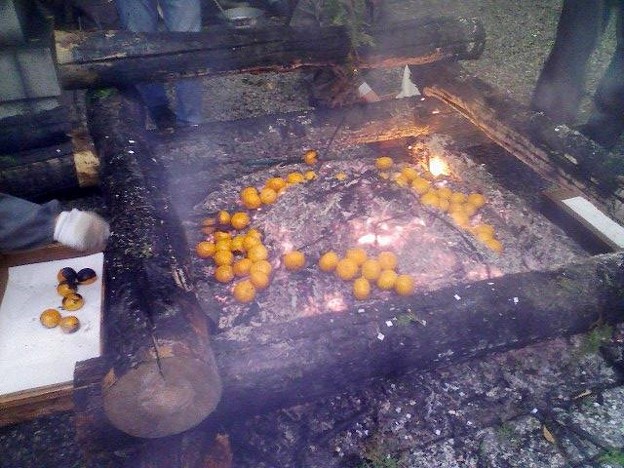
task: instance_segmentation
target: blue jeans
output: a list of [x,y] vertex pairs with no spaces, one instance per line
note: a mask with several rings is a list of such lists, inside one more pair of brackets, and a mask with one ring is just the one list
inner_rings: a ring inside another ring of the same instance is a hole
[[52,243],[56,219],[60,212],[60,206],[58,201],[54,200],[41,205],[0,192],[0,253],[42,246]]
[[[121,24],[124,29],[135,32],[156,32],[158,28],[158,15],[157,6],[160,5],[166,29],[173,32],[197,32],[201,30],[201,11],[200,0],[116,0],[116,4],[119,14]],[[175,82],[176,102],[175,112],[179,122],[190,124],[197,124],[202,122],[202,92],[200,79],[182,79]],[[169,105],[163,83],[139,83],[137,88],[148,108],[152,108]]]

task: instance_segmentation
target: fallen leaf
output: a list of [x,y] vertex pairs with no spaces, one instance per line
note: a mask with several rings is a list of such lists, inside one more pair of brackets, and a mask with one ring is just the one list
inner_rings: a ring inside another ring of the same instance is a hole
[[554,444],[556,443],[555,438],[546,425],[543,425],[543,436],[549,443]]

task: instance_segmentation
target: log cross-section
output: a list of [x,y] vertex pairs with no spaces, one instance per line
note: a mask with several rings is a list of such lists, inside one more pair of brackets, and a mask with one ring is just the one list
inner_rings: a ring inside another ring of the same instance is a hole
[[104,349],[111,366],[102,383],[103,404],[106,414],[114,426],[133,436],[152,438],[179,433],[195,426],[214,410],[221,397],[221,384],[209,341],[206,318],[192,289],[189,254],[184,235],[170,202],[163,171],[136,127],[140,105],[129,99],[111,99],[104,102],[94,99],[89,108],[90,129],[102,162],[101,183],[111,214],[112,237],[105,256],[105,295]]

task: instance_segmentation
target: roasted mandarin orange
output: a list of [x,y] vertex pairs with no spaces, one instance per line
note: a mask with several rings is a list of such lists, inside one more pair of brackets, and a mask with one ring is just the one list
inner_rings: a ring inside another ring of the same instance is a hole
[[408,275],[402,274],[397,276],[394,286],[394,289],[397,294],[404,296],[411,295],[413,292],[415,287],[413,278]]
[[60,282],[66,281],[69,282],[76,282],[77,273],[76,272],[73,268],[69,267],[62,267],[57,274],[57,280]]
[[337,276],[344,280],[352,280],[357,274],[359,269],[357,263],[353,259],[347,258],[343,258],[337,263],[335,271]]
[[228,264],[223,264],[225,265],[220,265],[215,269],[214,276],[217,281],[221,283],[226,283],[232,281],[234,277],[234,272],[232,266]]
[[59,311],[55,309],[46,309],[41,313],[40,317],[40,321],[43,326],[47,328],[52,328],[56,327],[59,323],[61,319],[61,315]]
[[241,230],[248,226],[250,222],[250,218],[248,214],[244,212],[235,212],[231,217],[230,223],[234,229]]
[[65,296],[62,300],[62,308],[69,311],[74,311],[79,309],[83,307],[84,303],[84,298],[80,294],[76,293],[72,293]]
[[251,281],[247,279],[239,282],[234,286],[233,293],[234,298],[239,302],[244,303],[248,303],[254,300],[256,294],[256,290]]
[[254,246],[247,250],[247,256],[252,262],[256,262],[262,260],[266,260],[268,257],[268,251],[266,247],[262,244],[254,245]]
[[248,274],[253,263],[250,259],[244,258],[234,262],[232,266],[234,274],[237,276],[244,276]]
[[213,257],[215,264],[219,266],[224,265],[232,265],[234,257],[233,253],[229,250],[218,250]]
[[261,201],[264,205],[268,205],[273,204],[276,202],[278,196],[277,192],[273,189],[268,187],[264,187],[261,191],[259,196]]
[[250,273],[249,278],[250,281],[258,292],[264,289],[268,286],[270,281],[269,277],[266,273],[259,271],[255,271],[252,273]]
[[196,246],[196,251],[197,255],[201,258],[208,258],[213,256],[216,251],[216,247],[213,242],[205,241],[201,241]]
[[303,158],[305,163],[309,165],[313,165],[317,163],[317,159],[318,155],[317,151],[313,149],[312,149],[305,151]]
[[284,254],[283,258],[283,262],[286,269],[290,271],[297,271],[302,269],[305,265],[305,256],[303,252],[295,250],[296,251],[291,251]]
[[377,259],[367,259],[362,265],[362,276],[370,281],[376,281],[381,273],[381,267]]
[[394,270],[396,267],[398,262],[397,257],[393,252],[389,251],[381,251],[377,257],[379,265],[382,270]]
[[362,277],[361,277],[354,280],[353,287],[353,293],[355,298],[359,300],[363,300],[367,299],[370,295],[371,289],[370,284],[368,280]]
[[335,270],[337,263],[338,265],[339,258],[336,252],[332,251],[328,251],[321,256],[318,263],[320,269],[325,272],[330,272]]
[[56,289],[58,294],[64,297],[70,294],[74,294],[76,293],[78,288],[76,283],[70,283],[66,281],[64,281],[58,284]]
[[367,253],[365,249],[360,247],[354,247],[356,248],[351,248],[346,251],[345,257],[354,260],[358,267],[362,265],[366,261],[368,257]]
[[396,282],[397,277],[398,277],[397,273],[393,270],[382,270],[378,279],[376,283],[378,288],[382,290],[389,290],[393,289]]
[[218,223],[222,225],[226,225],[230,223],[230,219],[231,217],[229,212],[225,210],[220,210],[217,215],[217,219]]
[[95,282],[97,278],[97,274],[93,269],[89,268],[83,268],[77,272],[77,280],[80,285],[86,285],[91,284]]
[[63,332],[68,334],[76,332],[80,327],[80,322],[78,318],[74,316],[67,316],[60,319],[59,324]]
[[265,274],[270,276],[272,271],[272,266],[268,260],[259,260],[261,261],[253,262],[250,268],[250,273],[252,273],[256,271],[259,271],[265,273]]
[[393,159],[387,156],[382,156],[375,159],[375,167],[379,170],[387,170],[391,168],[393,164]]

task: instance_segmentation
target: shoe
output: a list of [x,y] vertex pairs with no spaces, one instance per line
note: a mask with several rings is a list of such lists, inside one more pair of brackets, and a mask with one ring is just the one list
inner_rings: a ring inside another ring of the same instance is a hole
[[150,116],[158,130],[164,132],[174,132],[176,125],[176,117],[175,113],[168,108],[168,106],[161,106],[153,107],[148,109]]
[[618,142],[620,136],[624,130],[624,120],[612,115],[596,110],[590,117],[586,124],[579,127],[579,131],[606,149],[612,149]]

